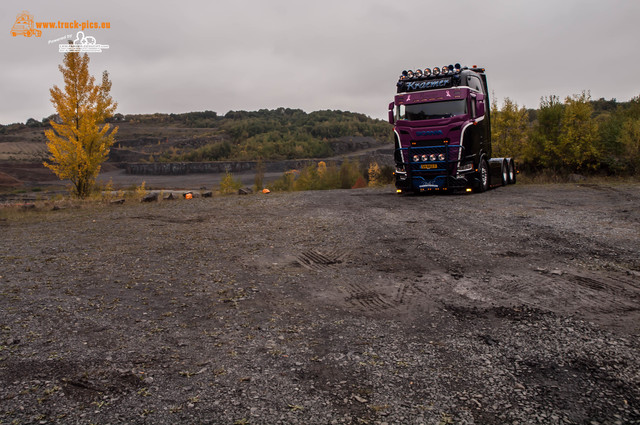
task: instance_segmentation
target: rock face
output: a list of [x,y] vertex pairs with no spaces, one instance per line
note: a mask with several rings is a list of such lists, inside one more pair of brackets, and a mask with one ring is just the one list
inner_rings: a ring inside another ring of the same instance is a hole
[[[125,167],[127,174],[136,175],[176,175],[218,173],[230,172],[235,173],[255,171],[258,161],[217,161],[215,162],[191,162],[169,163],[127,163]],[[294,169],[301,169],[309,165],[316,164],[321,161],[336,163],[339,167],[344,158],[336,156],[332,158],[273,161],[264,161],[265,172],[282,172]],[[349,155],[350,162],[357,160],[363,163],[368,163],[375,160],[379,165],[393,165],[393,148],[383,147],[377,150],[357,155]]]
[[238,190],[238,194],[241,195],[247,195],[253,193],[252,189],[248,187],[244,187],[246,188],[241,188]]

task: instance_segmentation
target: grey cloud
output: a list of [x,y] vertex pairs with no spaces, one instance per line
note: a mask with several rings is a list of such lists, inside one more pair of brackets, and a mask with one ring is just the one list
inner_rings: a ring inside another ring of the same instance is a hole
[[[97,41],[111,45],[110,51],[92,55],[91,72],[97,76],[106,68],[114,81],[112,93],[122,113],[178,112],[209,109],[222,113],[232,109],[295,107],[309,111],[321,109],[349,110],[384,119],[387,105],[395,93],[395,80],[401,69],[443,65],[454,61],[486,67],[492,88],[499,100],[508,97],[527,107],[537,107],[540,96],[556,94],[562,97],[589,88],[594,97],[615,97],[623,101],[640,94],[640,86],[632,74],[640,59],[630,54],[640,35],[640,29],[635,23],[640,7],[636,2],[555,1],[519,2],[502,0],[441,2],[395,2],[388,0],[329,0],[322,2],[284,0],[223,2],[187,1],[167,6],[148,1],[128,2],[118,0],[105,4],[35,1],[26,6],[22,2],[12,0],[0,2],[0,35],[2,56],[12,58],[11,65],[0,68],[0,123],[23,121],[30,117],[42,118],[52,112],[47,89],[62,82],[57,68],[63,57],[45,40],[17,40],[7,34],[18,11],[28,8],[39,20],[92,17],[112,22],[112,29],[95,31]],[[65,34],[61,29],[46,34],[51,38]]]

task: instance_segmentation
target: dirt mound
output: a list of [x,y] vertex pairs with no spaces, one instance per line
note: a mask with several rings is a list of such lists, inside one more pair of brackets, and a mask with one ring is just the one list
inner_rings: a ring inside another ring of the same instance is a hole
[[18,187],[22,185],[22,182],[19,180],[1,171],[0,172],[0,187]]
[[41,182],[55,180],[57,178],[53,172],[44,166],[41,162],[33,163],[11,162],[0,163],[0,172],[21,183],[28,182]]

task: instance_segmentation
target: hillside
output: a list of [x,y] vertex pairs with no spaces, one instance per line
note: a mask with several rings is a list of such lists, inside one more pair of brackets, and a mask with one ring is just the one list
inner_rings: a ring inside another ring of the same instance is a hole
[[[279,108],[275,110],[243,111],[231,111],[220,117],[214,111],[194,112],[179,114],[149,114],[127,115],[117,114],[110,121],[119,128],[110,160],[116,162],[138,162],[205,161],[228,160],[274,160],[329,157],[388,144],[392,139],[391,127],[385,121],[372,119],[362,114],[339,111],[319,111],[308,113],[298,109]],[[31,119],[25,124],[13,124],[0,127],[0,161],[39,161],[46,155],[46,141],[44,130],[51,128],[48,121],[50,117],[41,122]]]

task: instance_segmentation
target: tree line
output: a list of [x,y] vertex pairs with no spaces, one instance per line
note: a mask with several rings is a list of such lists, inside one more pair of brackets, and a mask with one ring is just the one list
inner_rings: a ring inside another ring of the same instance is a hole
[[491,107],[492,121],[492,137],[493,157],[509,156],[514,157],[522,170],[532,172],[547,170],[562,174],[575,173],[583,174],[632,175],[640,171],[640,95],[627,102],[606,99],[591,100],[590,93],[585,91],[562,99],[554,95],[541,98],[540,106],[537,110],[525,109],[506,97],[499,109],[495,102]]
[[[227,135],[222,140],[196,149],[187,160],[265,160],[321,157],[331,155],[328,140],[344,136],[365,136],[391,141],[391,125],[381,120],[372,119],[362,114],[338,111],[316,111],[308,114],[299,109],[279,108],[274,110],[244,111],[230,111],[222,118],[212,111],[186,113],[125,116],[116,113],[117,104],[110,96],[111,83],[105,70],[99,84],[88,72],[89,56],[71,52],[65,54],[60,70],[64,81],[64,90],[55,85],[49,92],[57,114],[44,119],[41,124],[52,128],[45,131],[50,157],[43,163],[62,179],[70,179],[77,197],[86,197],[93,188],[102,163],[106,160],[118,129],[110,123],[127,121],[162,124],[177,124],[189,127],[217,128],[218,133]],[[623,103],[601,99],[593,102],[588,91],[561,99],[554,95],[543,97],[538,110],[527,110],[506,97],[500,110],[494,102],[491,109],[494,156],[510,156],[519,161],[522,169],[535,171],[549,169],[558,172],[636,174],[640,169],[640,96]],[[345,176],[356,176],[343,165],[343,170],[307,170],[298,181],[304,181],[307,175],[313,178],[323,175],[329,186],[351,183]],[[31,118],[27,123],[30,127],[42,125]]]
[[183,124],[191,127],[204,126],[218,129],[221,133],[227,136],[226,140],[213,143],[180,155],[169,160],[196,161],[237,160],[273,160],[328,157],[332,155],[331,147],[327,142],[332,139],[348,136],[363,136],[391,142],[392,138],[391,128],[385,121],[373,119],[363,114],[349,112],[326,110],[307,113],[299,109],[279,108],[272,110],[262,109],[258,111],[230,111],[222,117],[194,118],[191,113],[183,114]]

